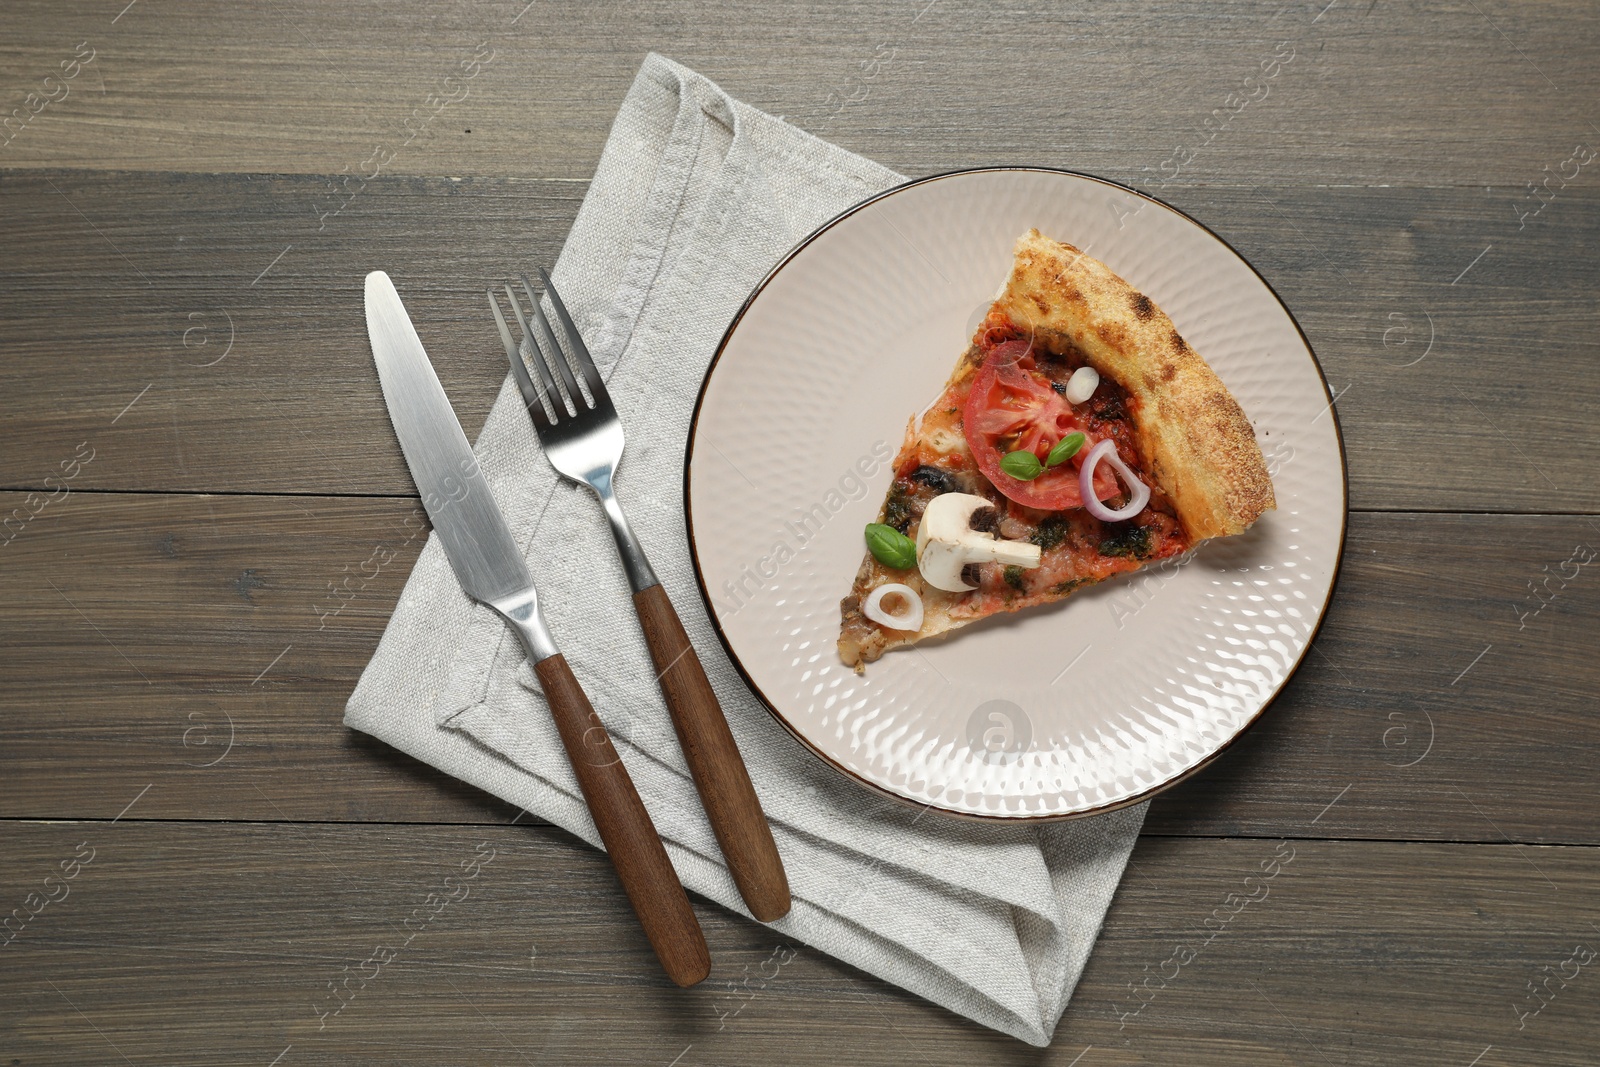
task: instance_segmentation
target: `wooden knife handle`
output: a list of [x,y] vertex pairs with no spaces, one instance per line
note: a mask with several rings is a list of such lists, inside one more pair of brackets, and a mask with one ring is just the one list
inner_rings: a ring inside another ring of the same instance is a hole
[[763,922],[775,921],[791,909],[790,891],[782,861],[743,760],[703,668],[663,587],[658,584],[635,593],[633,599],[665,699],[696,787],[733,878],[753,916]]
[[544,691],[589,810],[633,908],[667,975],[680,986],[689,987],[706,978],[710,969],[709,953],[701,928],[657,832],[626,769],[588,699],[562,655],[556,653],[532,665]]

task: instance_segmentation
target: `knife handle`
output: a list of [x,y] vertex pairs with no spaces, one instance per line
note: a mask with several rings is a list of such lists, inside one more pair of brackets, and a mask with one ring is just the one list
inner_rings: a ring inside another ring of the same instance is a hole
[[710,969],[709,953],[702,931],[685,892],[635,786],[586,695],[561,653],[536,661],[532,666],[541,684],[594,823],[635,912],[666,973],[678,986],[689,987],[706,978]]
[[763,922],[773,922],[790,911],[791,899],[786,874],[770,828],[719,703],[665,589],[659,584],[635,592],[633,599],[667,705],[698,792],[735,883],[753,916]]

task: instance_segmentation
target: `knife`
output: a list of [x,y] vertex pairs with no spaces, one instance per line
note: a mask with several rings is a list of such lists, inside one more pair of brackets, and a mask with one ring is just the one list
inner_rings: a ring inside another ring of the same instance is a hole
[[594,822],[637,917],[668,976],[680,986],[692,986],[709,975],[710,959],[703,933],[651,819],[605,729],[547,629],[533,582],[409,317],[387,273],[374,270],[365,279],[366,319],[379,379],[394,429],[434,530],[465,593],[497,612],[519,639],[546,696],[569,759]]

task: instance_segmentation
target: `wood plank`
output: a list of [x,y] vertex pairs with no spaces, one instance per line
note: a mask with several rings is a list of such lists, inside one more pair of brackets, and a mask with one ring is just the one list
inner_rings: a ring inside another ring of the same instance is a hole
[[[45,506],[1,551],[0,586],[28,601],[27,622],[13,615],[5,630],[6,730],[4,789],[57,777],[34,811],[68,810],[80,804],[98,815],[106,798],[159,782],[157,814],[228,818],[240,803],[261,819],[320,818],[379,820],[505,821],[515,809],[341,725],[343,706],[373,648],[425,537],[426,519],[416,501],[329,498],[155,497],[75,493]],[[5,515],[25,498],[3,493]],[[25,808],[26,790],[12,795]]]
[[[71,857],[93,856],[6,948],[7,1056],[28,1064],[143,1062],[302,1064],[435,1062],[864,1064],[946,1063],[1429,1064],[1591,1064],[1595,978],[1571,959],[1600,945],[1593,905],[1577,905],[1600,881],[1600,855],[1593,848],[1144,838],[1052,1048],[1042,1053],[950,1014],[773,931],[698,902],[714,960],[711,980],[682,992],[660,975],[602,856],[545,827],[453,828],[123,823],[6,823],[0,831],[10,861],[0,879],[1,899],[20,905]],[[1526,988],[1551,976],[1540,1012]],[[427,898],[437,891],[448,901],[431,919]],[[483,856],[469,879],[460,864]]]
[[[0,713],[10,725],[0,757],[0,817],[107,817],[147,784],[154,786],[133,817],[494,822],[511,816],[507,809],[341,727],[342,707],[381,632],[420,546],[416,503],[399,499],[208,497],[75,493],[46,506],[0,553],[0,598],[12,607],[0,619]],[[1167,834],[1285,835],[1600,844],[1590,752],[1600,741],[1600,722],[1587,710],[1598,679],[1592,649],[1600,612],[1594,565],[1562,562],[1593,557],[1600,531],[1594,518],[1358,513],[1352,519],[1343,577],[1324,629],[1307,663],[1262,721],[1213,767],[1157,802],[1148,829]],[[19,494],[0,494],[0,515],[20,505]],[[1536,600],[1528,585],[1553,575]]]
[[[0,165],[332,173],[356,170],[378,144],[397,151],[394,173],[584,178],[590,174],[623,93],[649,50],[673,56],[771,112],[905,171],[1018,160],[1079,166],[1111,177],[1153,176],[1179,145],[1199,149],[1189,179],[1255,182],[1261,175],[1315,184],[1521,185],[1593,133],[1588,113],[1600,76],[1588,59],[1600,37],[1600,12],[1581,0],[1517,7],[1505,5],[1208,4],[1203,11],[1175,1],[1109,6],[815,3],[785,8],[754,0],[719,5],[715,17],[687,15],[676,3],[586,4],[582,11],[524,2],[399,4],[335,8],[285,1],[243,9],[219,0],[184,7],[32,1],[0,9],[0,38],[8,71],[6,107],[30,114],[26,93],[61,94],[45,82],[83,41],[96,58],[65,84],[68,95],[42,110],[0,152]],[[1203,123],[1236,94],[1257,96],[1212,137]],[[466,80],[461,65],[485,41],[494,55]],[[1257,84],[1273,54],[1294,56]]]
[[[6,237],[32,249],[7,263],[5,313],[11,321],[0,391],[15,448],[5,450],[3,484],[36,486],[86,439],[97,452],[79,484],[91,488],[238,490],[322,488],[335,493],[410,493],[412,487],[389,427],[366,336],[360,289],[366,271],[383,265],[400,283],[464,425],[475,436],[498,387],[505,355],[485,309],[484,286],[533,260],[551,262],[577,210],[585,186],[560,182],[453,182],[447,179],[384,181],[321,232],[316,212],[324,185],[305,178],[105,175],[18,176],[4,185]],[[373,212],[389,221],[381,239],[365,219]],[[74,374],[60,371],[70,355]]]
[[[482,289],[511,271],[555,258],[586,187],[577,182],[387,178],[371,185],[320,233],[316,213],[324,182],[304,177],[58,173],[11,173],[0,186],[0,240],[9,250],[0,272],[0,314],[8,323],[0,372],[0,416],[9,428],[0,486],[36,488],[85,440],[97,450],[79,485],[106,489],[407,494],[412,491],[382,405],[360,308],[360,279],[379,264],[396,276],[466,428],[475,434],[503,379],[503,351],[485,313]],[[1586,249],[1600,241],[1600,190],[1576,188],[1519,232],[1509,193],[1465,189],[1203,188],[1187,190],[1178,202],[1250,257],[1296,311],[1341,399],[1354,507],[1600,512],[1600,483],[1590,475],[1600,459],[1600,380],[1589,371],[1598,353]]]

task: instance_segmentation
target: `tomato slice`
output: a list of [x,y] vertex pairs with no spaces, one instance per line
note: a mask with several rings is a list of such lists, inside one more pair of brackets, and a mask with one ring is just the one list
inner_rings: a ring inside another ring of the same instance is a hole
[[[1008,498],[1026,506],[1048,511],[1082,507],[1078,468],[1097,438],[1089,433],[1088,427],[1037,369],[1028,341],[1010,340],[994,346],[973,380],[963,412],[963,431],[978,469]],[[1073,458],[1029,481],[1019,480],[1005,473],[999,465],[1003,454],[1021,450],[1031,451],[1043,462],[1056,443],[1072,432],[1084,432],[1088,440]],[[1095,489],[1100,500],[1111,499],[1123,491],[1106,463],[1095,471]]]

